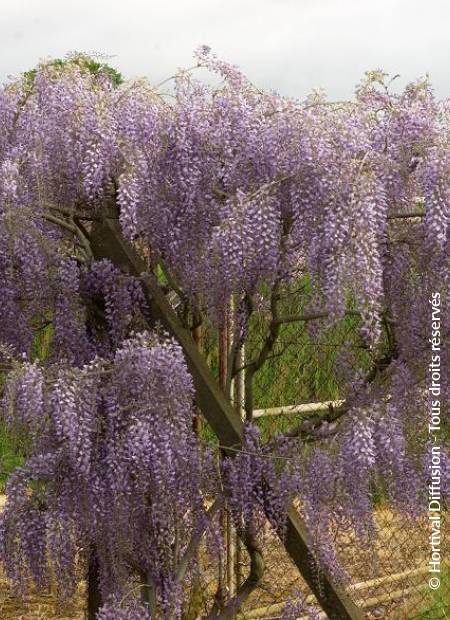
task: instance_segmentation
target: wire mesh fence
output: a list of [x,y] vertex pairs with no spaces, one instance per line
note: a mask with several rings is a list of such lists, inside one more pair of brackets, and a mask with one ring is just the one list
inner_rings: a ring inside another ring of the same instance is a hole
[[[438,595],[429,587],[428,558],[428,525],[425,520],[415,523],[408,522],[402,514],[395,513],[383,506],[376,511],[376,538],[370,548],[365,548],[356,540],[347,534],[336,532],[340,558],[349,577],[345,588],[367,619],[382,618],[410,620],[417,618],[448,618],[449,607],[448,598],[450,593],[448,583],[444,581]],[[267,569],[261,584],[241,613],[241,617],[250,619],[263,618],[328,618],[325,614],[316,610],[320,609],[313,596],[279,542],[273,537],[268,537],[265,542]],[[311,606],[314,611],[294,615],[297,603],[302,603],[301,609]],[[449,570],[448,561],[443,560],[442,574]],[[448,548],[442,550],[444,558],[448,558]]]
[[[283,301],[283,318],[276,340],[250,382],[246,381],[251,363],[260,356],[266,342],[270,312],[262,305],[254,315],[244,343],[235,356],[237,362],[230,394],[243,417],[247,416],[250,401],[253,421],[258,425],[264,442],[310,418],[338,409],[350,394],[354,380],[369,370],[374,356],[359,336],[359,317],[350,313],[340,321],[325,329],[318,329],[318,322],[327,320],[317,317],[309,322],[307,309],[288,299]],[[434,591],[430,586],[430,523],[426,515],[413,519],[398,507],[392,506],[383,494],[374,488],[374,530],[370,541],[359,539],[353,530],[335,527],[331,534],[344,574],[340,584],[367,619],[383,618],[397,620],[445,619],[450,616],[450,551],[448,537],[442,534],[440,553],[441,560],[440,587]],[[266,518],[258,521],[258,539],[265,566],[260,582],[234,616],[244,620],[269,619],[312,619],[327,618],[278,536]],[[212,601],[218,598],[230,599],[250,575],[250,559],[225,512],[221,517],[219,528],[224,539],[223,546],[203,544],[198,551],[197,571],[186,584],[188,595],[183,618],[193,620],[209,615]],[[50,594],[48,600],[41,597],[28,606],[6,594],[1,601],[0,610],[8,620],[14,617],[30,620],[49,618],[81,618],[84,593],[82,584],[77,598],[80,604],[64,610],[57,609]],[[232,324],[227,338],[213,332],[197,339],[209,365],[226,390],[233,328]],[[196,430],[209,445],[215,445],[212,433],[205,426]],[[442,529],[448,524],[448,516],[443,514]],[[317,582],[320,589],[320,575],[316,574]],[[249,388],[253,397],[248,399]],[[301,503],[296,506],[302,513]]]
[[[299,321],[299,313],[305,310],[287,302],[283,313],[289,320],[282,324],[276,341],[260,369],[253,375],[251,385],[247,380],[246,387],[252,389],[252,416],[266,441],[306,419],[340,407],[350,393],[355,379],[364,375],[371,366],[374,354],[362,341],[359,334],[359,318],[351,314],[327,329],[317,329],[317,322]],[[430,521],[426,514],[413,518],[399,506],[393,507],[380,490],[375,488],[373,493],[374,513],[374,529],[369,542],[359,539],[353,531],[336,528],[331,532],[346,579],[340,583],[367,619],[383,618],[395,620],[437,619],[450,617],[450,551],[448,541],[442,534],[440,553],[440,587],[434,591],[430,584]],[[247,619],[266,618],[327,618],[274,531],[267,522],[260,532],[265,568],[263,578],[236,617]],[[238,367],[242,376],[263,349],[268,320],[263,308],[257,315],[241,352]],[[236,372],[235,398],[242,414],[246,416],[246,400],[242,394],[243,377]],[[235,574],[248,574],[248,559],[242,551],[241,567],[237,567],[234,555],[234,576],[228,587],[234,591],[239,580]],[[210,349],[209,360],[213,368],[219,369],[219,361]],[[444,529],[449,519],[445,513],[440,526]],[[211,583],[217,584],[212,577],[208,589],[212,591]],[[236,387],[240,380],[241,390]]]

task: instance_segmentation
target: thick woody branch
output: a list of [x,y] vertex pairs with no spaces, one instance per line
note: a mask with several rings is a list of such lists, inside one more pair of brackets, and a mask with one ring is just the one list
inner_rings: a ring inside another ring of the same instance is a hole
[[77,218],[81,220],[94,221],[98,221],[98,218],[91,213],[84,212],[76,209],[72,209],[61,205],[46,204],[45,209],[64,215],[71,218]]
[[264,343],[256,359],[249,363],[245,376],[245,409],[247,421],[252,421],[253,415],[253,379],[254,375],[263,365],[270,355],[279,336],[281,324],[277,321],[278,317],[278,302],[277,297],[278,289],[276,284],[272,290],[271,301],[271,312],[272,318],[268,329],[268,333]]
[[63,219],[54,215],[48,213],[43,215],[43,217],[45,220],[55,224],[73,234],[77,235],[77,230],[75,225],[71,222]]
[[[299,322],[306,322],[328,318],[329,317],[329,313],[325,311],[321,312],[313,312],[309,313],[288,315],[277,317],[276,321],[279,325],[288,323]],[[343,314],[346,316],[361,316],[361,312],[356,310],[348,310]]]
[[211,612],[207,617],[207,620],[231,620],[235,618],[242,606],[261,581],[265,568],[264,560],[261,551],[251,527],[250,526],[238,533],[248,553],[250,560],[250,571],[248,577],[238,589],[236,595],[232,597],[223,609],[219,609],[215,604]]
[[[199,529],[196,533],[193,534],[187,547],[178,565],[175,577],[176,581],[181,582],[184,577],[189,564],[196,555],[199,545],[207,527],[207,522],[204,527]],[[223,502],[222,498],[217,498],[207,511],[208,521],[210,521],[222,506]]]
[[398,219],[407,219],[421,217],[423,217],[427,214],[422,210],[414,211],[402,213],[395,213],[387,216],[387,219],[391,220]]
[[[317,414],[313,416],[309,416],[299,424],[285,432],[275,436],[270,445],[276,444],[286,438],[298,438],[304,441],[309,441],[315,437],[321,438],[320,431],[326,424],[330,425],[335,423],[346,414],[347,414],[351,407],[351,401],[345,401],[339,406],[329,405],[329,411],[324,415]],[[363,383],[365,385],[372,383],[379,375],[383,373],[398,356],[398,352],[395,347],[376,360],[370,370],[367,374]]]

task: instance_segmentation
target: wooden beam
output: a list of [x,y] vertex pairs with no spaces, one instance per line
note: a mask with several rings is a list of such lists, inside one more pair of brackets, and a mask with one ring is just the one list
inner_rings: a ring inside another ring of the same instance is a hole
[[[426,566],[416,569],[392,575],[386,575],[349,586],[348,591],[351,592],[362,591],[387,584],[390,584],[410,578],[422,575],[429,571]],[[287,605],[288,601],[273,603],[262,607],[251,609],[242,614],[242,618],[246,620],[255,620],[270,616],[279,615]],[[366,599],[360,598],[362,608],[371,607],[374,600],[377,604],[381,598],[374,596]],[[304,602],[308,605],[312,605],[316,603],[316,599],[314,595],[306,595]],[[391,597],[386,600],[393,600],[400,589],[390,594],[386,592],[383,596],[383,600],[387,597]],[[414,586],[407,586],[402,592],[414,589]],[[308,618],[302,616],[299,620]]]
[[[155,322],[159,322],[178,342],[182,348],[190,371],[194,381],[197,403],[211,427],[224,446],[237,448],[241,443],[243,428],[241,420],[235,415],[231,416],[230,411],[234,412],[218,383],[211,375],[205,361],[191,335],[182,325],[154,275],[148,271],[146,264],[133,247],[123,238],[118,222],[116,218],[105,218],[102,222],[94,223],[91,235],[91,242],[93,253],[96,259],[109,258],[114,264],[130,274],[140,278],[150,306],[152,318]],[[224,411],[227,411],[228,424],[223,424]]]
[[[149,272],[145,263],[130,244],[123,238],[117,217],[105,217],[102,222],[93,224],[91,239],[93,253],[97,258],[106,257],[129,273],[140,278],[146,295],[151,306],[152,315],[178,342],[182,348],[195,385],[197,404],[218,438],[226,454],[228,448],[234,448],[227,453],[232,455],[242,442],[243,436],[243,423],[238,414],[221,389],[202,356],[199,352],[191,335],[182,325],[177,315],[171,306],[154,275]],[[363,614],[347,594],[324,569],[319,570],[315,565],[308,548],[309,540],[306,528],[297,511],[292,507],[288,510],[286,535],[283,544],[330,620],[363,620]],[[321,576],[319,584],[317,580],[318,572]]]

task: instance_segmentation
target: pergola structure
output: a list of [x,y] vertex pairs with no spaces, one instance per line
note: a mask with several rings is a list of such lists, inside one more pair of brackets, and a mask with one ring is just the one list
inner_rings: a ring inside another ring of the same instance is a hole
[[[212,374],[190,333],[182,324],[155,277],[148,269],[145,263],[133,247],[124,239],[119,225],[117,213],[113,207],[113,211],[104,216],[102,221],[94,224],[89,236],[93,254],[96,259],[107,258],[126,272],[140,278],[151,309],[152,320],[159,323],[178,341],[184,352],[189,369],[194,381],[196,402],[202,413],[216,435],[224,452],[232,456],[241,445],[243,437],[243,423],[237,410],[226,397],[218,382]],[[327,570],[317,565],[309,549],[307,529],[297,510],[292,505],[287,512],[286,532],[282,543],[321,606],[331,620],[363,620],[364,616],[343,588],[333,580]],[[320,583],[316,576],[320,574]]]

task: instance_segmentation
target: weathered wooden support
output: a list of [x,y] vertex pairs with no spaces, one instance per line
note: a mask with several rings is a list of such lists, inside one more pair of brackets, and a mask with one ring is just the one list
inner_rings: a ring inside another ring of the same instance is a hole
[[96,549],[93,547],[90,552],[88,561],[87,582],[87,620],[96,620],[98,612],[103,604],[103,602],[100,590],[100,584],[98,560],[97,558]]
[[[124,238],[121,232],[117,217],[105,217],[102,222],[95,224],[95,234],[91,235],[92,252],[96,258],[109,257],[112,262],[131,274],[139,277],[151,307],[152,318],[157,321],[178,341],[184,352],[188,367],[192,375],[196,392],[196,401],[206,419],[219,439],[222,450],[232,456],[242,443],[243,433],[243,423],[235,409],[225,395],[199,352],[191,335],[183,326],[167,299],[154,274],[149,272],[145,263],[135,250]],[[363,614],[347,594],[331,577],[325,569],[318,570],[308,548],[308,537],[305,525],[295,508],[291,507],[288,512],[286,535],[282,542],[323,609],[331,620],[363,620]],[[316,577],[319,573],[321,577],[319,584]]]
[[[390,585],[398,582],[425,574],[428,570],[427,566],[392,575],[386,575],[354,584],[348,587],[348,591],[353,592],[363,591],[381,586]],[[242,618],[246,620],[256,620],[264,618],[268,616],[272,617],[281,614],[288,601],[272,603],[263,607],[254,608],[242,614]],[[414,586],[408,586],[398,590],[369,598],[360,597],[360,604],[361,608],[366,609],[383,602],[399,599],[398,595],[401,591],[404,595],[418,591]],[[314,595],[309,595],[305,597],[304,604],[309,605],[316,603]],[[297,620],[308,620],[308,618],[303,616]]]

